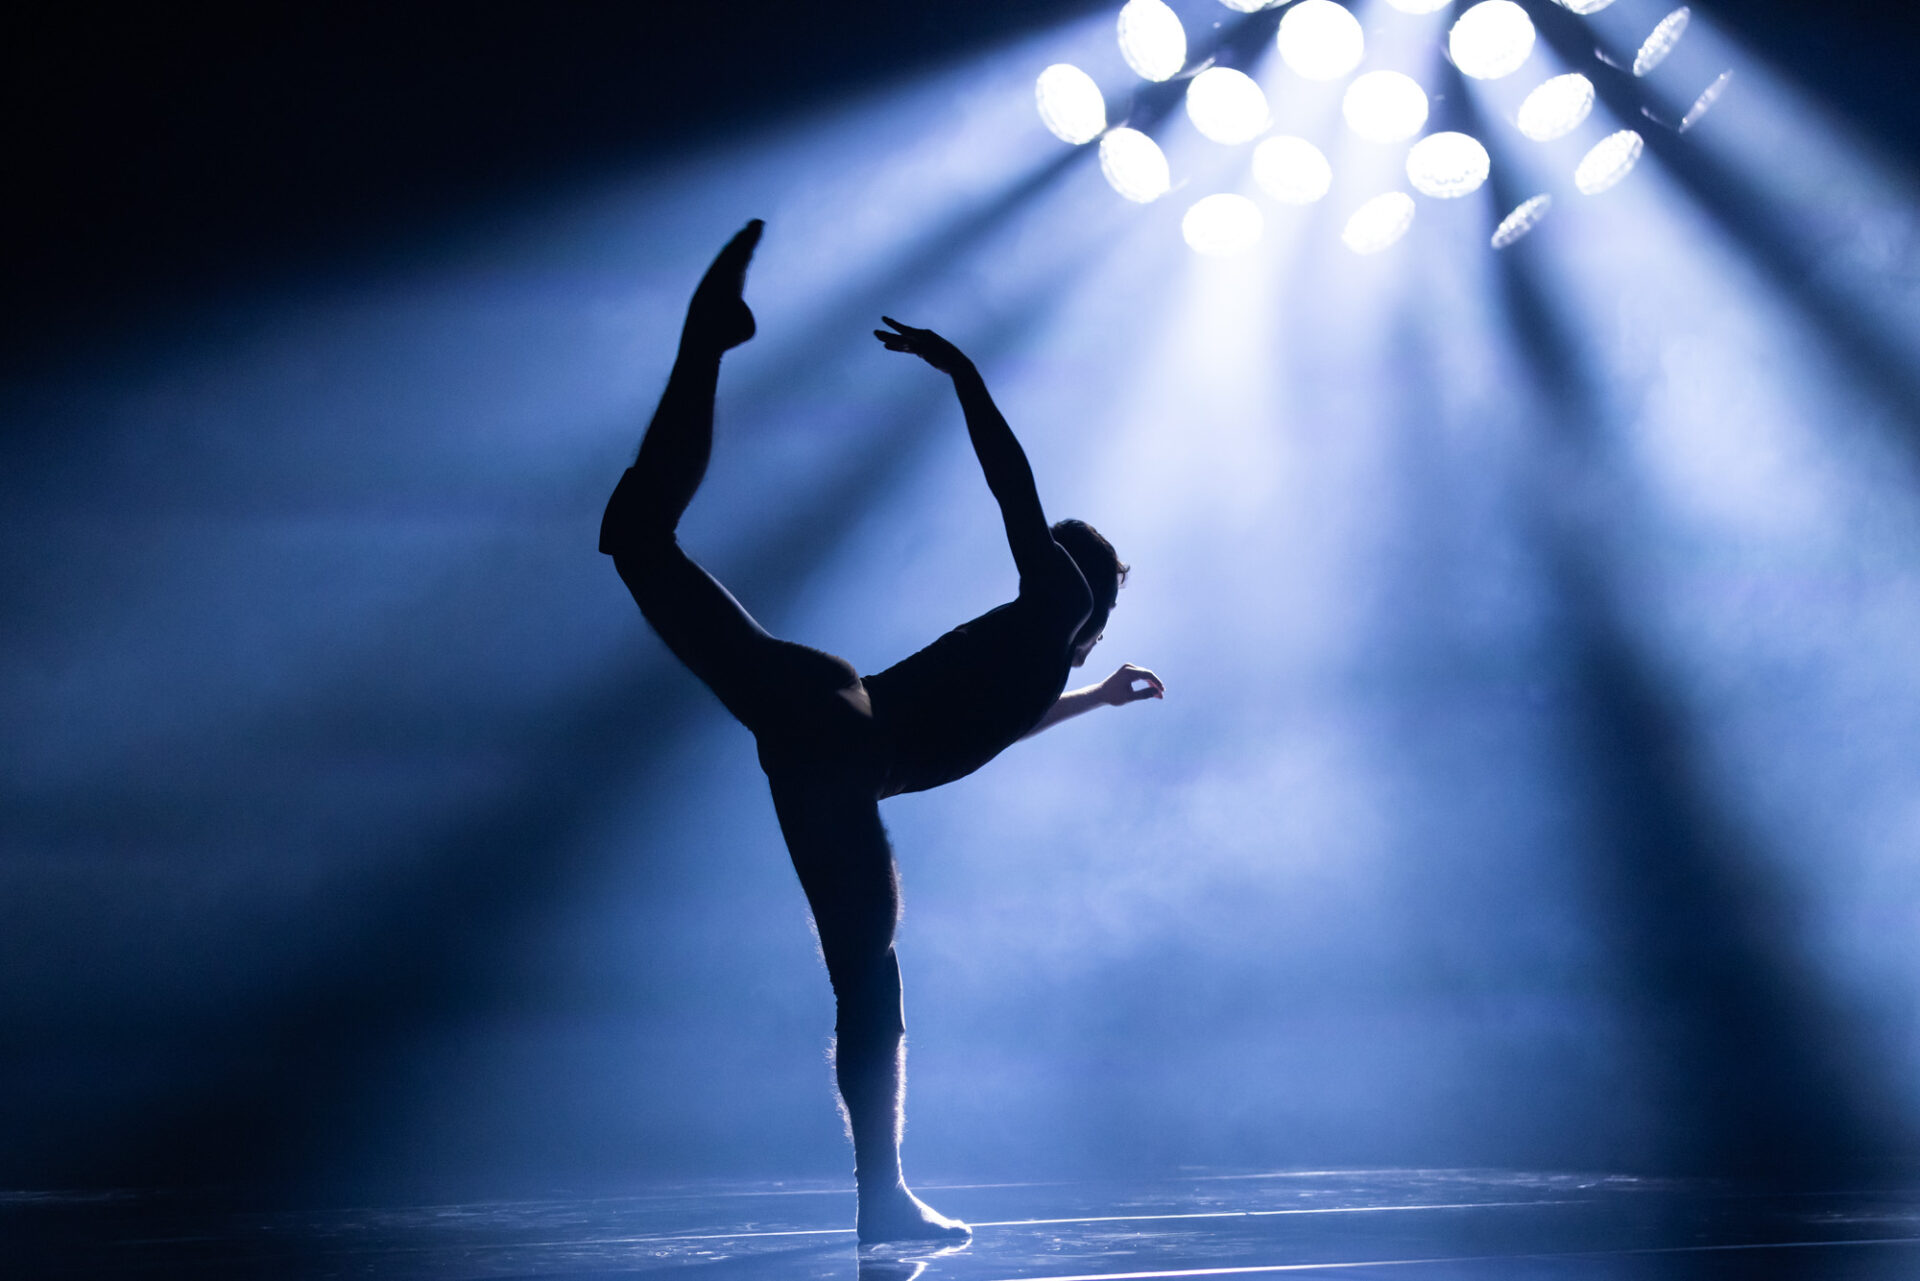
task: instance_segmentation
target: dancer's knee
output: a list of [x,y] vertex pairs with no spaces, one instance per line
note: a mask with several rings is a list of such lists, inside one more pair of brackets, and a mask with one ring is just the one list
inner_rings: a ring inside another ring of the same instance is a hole
[[[630,467],[616,486],[605,508],[599,539],[599,552],[614,557],[618,569],[623,560],[632,563],[637,571],[649,561],[674,548],[678,515],[661,502],[643,492],[645,486]],[[622,568],[622,578],[628,577]]]

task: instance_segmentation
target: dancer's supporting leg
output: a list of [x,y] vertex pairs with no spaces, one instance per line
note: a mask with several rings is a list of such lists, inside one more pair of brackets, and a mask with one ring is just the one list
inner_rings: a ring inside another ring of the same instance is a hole
[[835,1071],[855,1154],[858,1195],[858,1237],[863,1243],[912,1240],[963,1241],[970,1235],[966,1225],[937,1213],[907,1190],[899,1161],[904,1095],[904,1026],[901,983],[894,942],[900,903],[896,869],[871,786],[849,785],[813,770],[793,774],[777,767],[769,773],[775,805],[794,865],[811,906],[836,999]]

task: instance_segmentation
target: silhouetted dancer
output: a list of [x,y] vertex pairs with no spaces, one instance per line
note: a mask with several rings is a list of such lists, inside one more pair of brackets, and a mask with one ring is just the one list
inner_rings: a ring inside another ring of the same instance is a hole
[[1092,708],[1163,696],[1163,685],[1151,672],[1128,664],[1096,685],[1062,694],[1067,677],[1097,643],[1127,569],[1099,533],[1078,520],[1048,527],[1026,457],[970,361],[939,335],[890,320],[875,335],[891,351],[911,353],[953,378],[972,443],[1001,513],[1019,577],[1018,596],[881,673],[863,679],[845,659],[770,635],[677,545],[675,529],[706,472],[720,356],[754,335],[756,322],[741,295],[745,272],[763,227],[756,219],[721,251],[692,296],[676,363],[634,463],[613,491],[600,539],[648,622],[673,652],[754,735],[792,861],[811,908],[837,1003],[835,1068],[856,1161],[860,1241],[964,1240],[970,1229],[926,1206],[904,1185],[899,1160],[904,1074],[904,1026],[900,977],[893,944],[899,909],[897,872],[876,804],[885,797],[932,788],[970,774],[1020,737]]

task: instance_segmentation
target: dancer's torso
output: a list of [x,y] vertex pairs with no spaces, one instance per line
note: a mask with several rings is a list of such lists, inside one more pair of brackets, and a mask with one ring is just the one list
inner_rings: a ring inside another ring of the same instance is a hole
[[897,664],[863,679],[887,760],[882,795],[926,790],[971,774],[1035,726],[1063,691],[1070,669],[1072,642],[1091,611],[1091,595],[1073,560],[1058,547],[1041,568],[1023,578],[1018,598],[956,628]]

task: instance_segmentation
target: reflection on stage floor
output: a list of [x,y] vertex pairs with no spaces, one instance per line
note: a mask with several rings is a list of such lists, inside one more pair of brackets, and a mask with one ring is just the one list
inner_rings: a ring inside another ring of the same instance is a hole
[[1456,1171],[1318,1171],[1191,1174],[1156,1182],[932,1184],[920,1189],[930,1202],[975,1224],[973,1243],[954,1252],[855,1248],[850,1188],[807,1184],[709,1184],[654,1188],[628,1195],[299,1213],[232,1210],[216,1196],[10,1194],[0,1200],[11,1277],[381,1278],[385,1281],[505,1281],[510,1278],[686,1277],[689,1281],[1115,1281],[1156,1278],[1391,1277],[1399,1281],[1749,1281],[1776,1278],[1890,1281],[1920,1276],[1920,1191],[1838,1189],[1821,1193],[1758,1192],[1714,1184],[1597,1176]]

